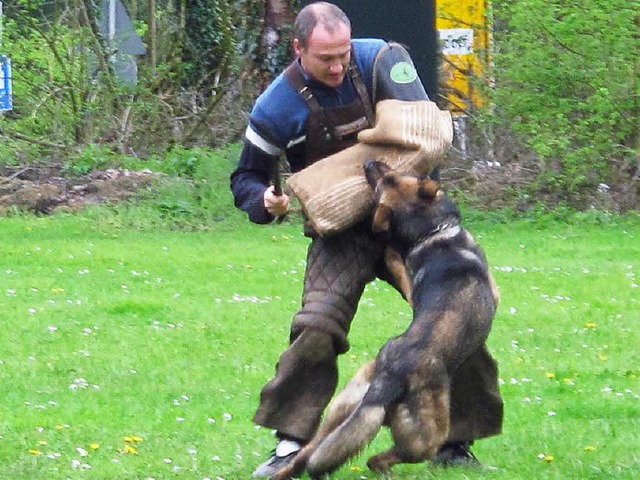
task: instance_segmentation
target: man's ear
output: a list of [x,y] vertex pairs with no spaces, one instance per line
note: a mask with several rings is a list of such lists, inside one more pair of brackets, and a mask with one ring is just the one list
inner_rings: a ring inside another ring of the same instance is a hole
[[383,232],[387,232],[390,228],[390,222],[392,213],[392,209],[384,205],[380,204],[376,207],[373,215],[372,226],[372,231],[378,233]]
[[296,57],[298,57],[303,53],[303,49],[301,48],[300,43],[298,38],[294,38],[292,44],[293,50]]

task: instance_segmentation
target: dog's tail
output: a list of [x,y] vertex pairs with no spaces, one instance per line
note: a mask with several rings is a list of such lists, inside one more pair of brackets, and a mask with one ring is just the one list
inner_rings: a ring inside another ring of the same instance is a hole
[[348,460],[362,451],[374,438],[384,422],[388,406],[401,396],[402,390],[400,382],[396,381],[389,383],[387,378],[383,383],[374,379],[367,393],[358,406],[344,422],[327,436],[318,446],[308,459],[307,470],[312,478],[316,478],[332,472],[338,468]]
[[350,458],[361,452],[374,437],[381,427],[384,421],[386,410],[383,405],[370,405],[357,408],[346,422],[328,436],[319,446],[309,459],[307,465],[307,470],[313,479],[328,473],[332,472],[338,468]]

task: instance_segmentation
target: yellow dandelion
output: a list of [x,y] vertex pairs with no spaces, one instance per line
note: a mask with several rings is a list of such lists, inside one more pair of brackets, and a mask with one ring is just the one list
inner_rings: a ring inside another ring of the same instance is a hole
[[54,288],[51,288],[52,293],[56,294],[61,293],[63,293],[65,290],[62,288],[56,287],[52,287]]
[[548,372],[547,371],[546,376],[548,379],[552,379],[555,378],[555,373]]
[[354,472],[361,472],[364,470],[359,466],[357,466],[355,465],[350,467],[350,470]]
[[598,354],[598,359],[601,361],[606,361],[608,360],[608,356],[601,353]]
[[596,328],[597,327],[597,323],[593,322],[587,322],[585,325],[587,329],[591,329],[592,330]]
[[32,449],[28,450],[28,453],[35,456],[38,456],[43,454],[44,453],[37,449]]
[[554,459],[553,455],[545,455],[543,458],[544,461],[548,463],[552,463]]
[[54,429],[55,428],[57,430],[62,430],[64,427],[61,425],[55,425]]
[[592,451],[596,450],[596,447],[592,445],[587,445],[584,447],[584,451]]
[[143,439],[142,437],[135,435],[131,435],[130,437],[132,442],[140,443]]
[[38,445],[43,446],[47,445],[49,443],[45,440],[40,440],[36,443],[38,443]]
[[96,450],[100,448],[100,444],[96,442],[89,444],[89,448],[93,450]]
[[125,445],[122,451],[123,453],[128,454],[137,454],[138,452],[136,448],[132,446],[127,444],[128,445]]

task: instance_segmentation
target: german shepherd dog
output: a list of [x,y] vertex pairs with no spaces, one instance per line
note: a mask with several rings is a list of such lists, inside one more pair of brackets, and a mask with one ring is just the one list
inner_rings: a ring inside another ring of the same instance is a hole
[[365,163],[366,179],[375,191],[373,229],[386,237],[389,246],[388,265],[413,309],[413,320],[404,333],[387,341],[374,360],[364,365],[329,405],[325,419],[314,437],[289,464],[271,478],[285,480],[307,471],[314,479],[333,472],[349,459],[363,450],[383,425],[389,426],[394,440],[393,447],[370,458],[366,465],[375,472],[386,473],[397,463],[416,463],[433,459],[448,437],[450,418],[449,404],[451,376],[468,357],[483,345],[489,333],[498,302],[497,288],[489,273],[485,256],[472,237],[460,224],[460,213],[435,180],[396,172],[383,162],[370,160]]

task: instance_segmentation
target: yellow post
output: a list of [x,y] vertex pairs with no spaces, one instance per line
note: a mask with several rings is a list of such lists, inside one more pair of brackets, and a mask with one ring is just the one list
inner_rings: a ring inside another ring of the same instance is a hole
[[477,91],[472,82],[472,78],[480,78],[483,73],[483,66],[488,64],[489,56],[490,29],[488,19],[487,4],[486,0],[436,0],[436,26],[440,40],[442,57],[442,70],[440,74],[440,85],[450,104],[450,109],[454,115],[464,115],[470,106],[481,106],[484,102],[481,93]]

